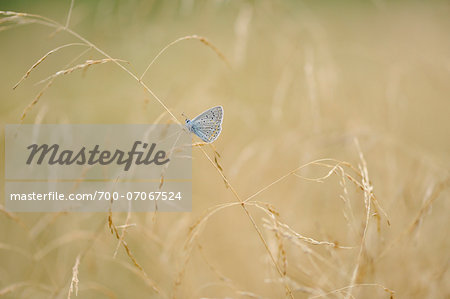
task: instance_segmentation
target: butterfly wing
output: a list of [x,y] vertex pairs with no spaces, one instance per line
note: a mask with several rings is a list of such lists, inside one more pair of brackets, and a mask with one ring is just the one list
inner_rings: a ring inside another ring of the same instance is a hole
[[205,142],[210,143],[216,140],[220,134],[222,129],[221,127],[223,119],[223,110],[222,106],[218,106],[209,109],[199,115],[192,120],[192,131]]

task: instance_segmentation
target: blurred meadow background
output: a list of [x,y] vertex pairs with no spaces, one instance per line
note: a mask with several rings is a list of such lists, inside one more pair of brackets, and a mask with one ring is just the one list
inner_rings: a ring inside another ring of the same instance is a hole
[[[192,117],[208,108],[222,104],[225,112],[222,134],[213,146],[193,147],[193,209],[191,213],[10,213],[0,206],[0,296],[10,298],[120,298],[450,298],[449,252],[450,122],[450,3],[446,1],[203,1],[190,0],[168,1],[75,1],[71,10],[71,1],[4,1],[0,1],[0,125],[22,123],[124,124],[171,123],[184,120],[182,113]],[[169,43],[186,36],[163,52],[138,82],[152,59]],[[40,58],[45,57],[16,88],[12,88]],[[129,70],[135,78],[106,57],[105,53]],[[42,79],[77,67],[38,85]],[[45,16],[18,15],[9,11]],[[4,183],[0,191],[4,199]],[[164,108],[154,95],[169,109]]]

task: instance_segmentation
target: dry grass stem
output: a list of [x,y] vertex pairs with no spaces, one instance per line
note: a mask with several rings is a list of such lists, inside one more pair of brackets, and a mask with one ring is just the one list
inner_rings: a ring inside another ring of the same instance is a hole
[[34,69],[40,64],[50,55],[64,48],[74,46],[87,46],[86,44],[78,43],[73,43],[69,44],[66,44],[58,47],[48,52],[42,57],[34,64],[30,67],[22,78],[14,85],[13,89],[16,89],[21,82],[27,78],[33,70]]
[[127,61],[119,59],[115,59],[105,58],[107,59],[91,60],[86,60],[86,62],[82,64],[77,65],[68,69],[63,70],[59,71],[52,75],[38,82],[37,84],[41,84],[51,80],[59,76],[69,74],[77,70],[85,70],[89,67],[93,65],[97,65],[102,64],[113,61],[116,62],[124,62],[128,63]]
[[130,259],[135,267],[140,271],[140,273],[151,288],[158,294],[162,295],[163,297],[167,297],[162,290],[159,289],[156,284],[148,275],[141,265],[138,263],[127,243],[124,239],[122,239],[112,219],[112,211],[110,210],[108,218],[108,225],[112,234],[117,238],[122,245],[125,250],[127,255]]
[[78,285],[79,281],[78,277],[80,261],[80,255],[78,255],[76,259],[75,264],[72,269],[72,277],[71,281],[67,298],[69,299],[71,298],[71,294],[75,292],[75,296],[78,296]]
[[187,40],[191,40],[193,39],[198,40],[209,47],[230,67],[230,65],[227,59],[224,54],[222,54],[216,46],[215,46],[204,37],[195,35],[188,35],[190,36],[185,36],[177,39],[173,41],[167,45],[154,57],[145,70],[139,78],[139,81],[142,81],[143,78],[150,68],[154,63],[167,49],[176,44],[182,41]]
[[371,195],[373,192],[373,188],[370,182],[367,168],[367,164],[364,157],[360,147],[358,139],[355,138],[355,144],[357,148],[360,157],[361,163],[360,168],[360,172],[362,176],[362,183],[364,190],[364,201],[366,209],[366,214],[363,232],[360,245],[360,249],[358,255],[355,267],[351,278],[349,290],[347,294],[346,299],[352,298],[352,291],[358,276],[359,270],[363,262],[363,258],[366,244],[365,245],[368,227],[371,214]]

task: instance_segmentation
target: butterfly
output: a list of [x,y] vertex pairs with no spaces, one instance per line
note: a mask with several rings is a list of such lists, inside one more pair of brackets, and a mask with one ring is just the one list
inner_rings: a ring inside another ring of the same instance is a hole
[[207,143],[210,143],[216,140],[220,134],[222,129],[223,114],[224,114],[222,106],[216,106],[205,111],[193,119],[192,120],[186,119],[186,128],[191,132],[198,136],[202,140]]

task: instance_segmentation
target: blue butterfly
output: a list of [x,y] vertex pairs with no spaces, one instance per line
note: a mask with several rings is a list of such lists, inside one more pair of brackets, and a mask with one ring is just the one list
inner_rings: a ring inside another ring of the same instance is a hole
[[206,143],[210,143],[216,140],[220,134],[222,129],[223,114],[224,114],[222,105],[208,109],[193,119],[192,120],[186,119],[186,128],[191,132],[195,134]]

